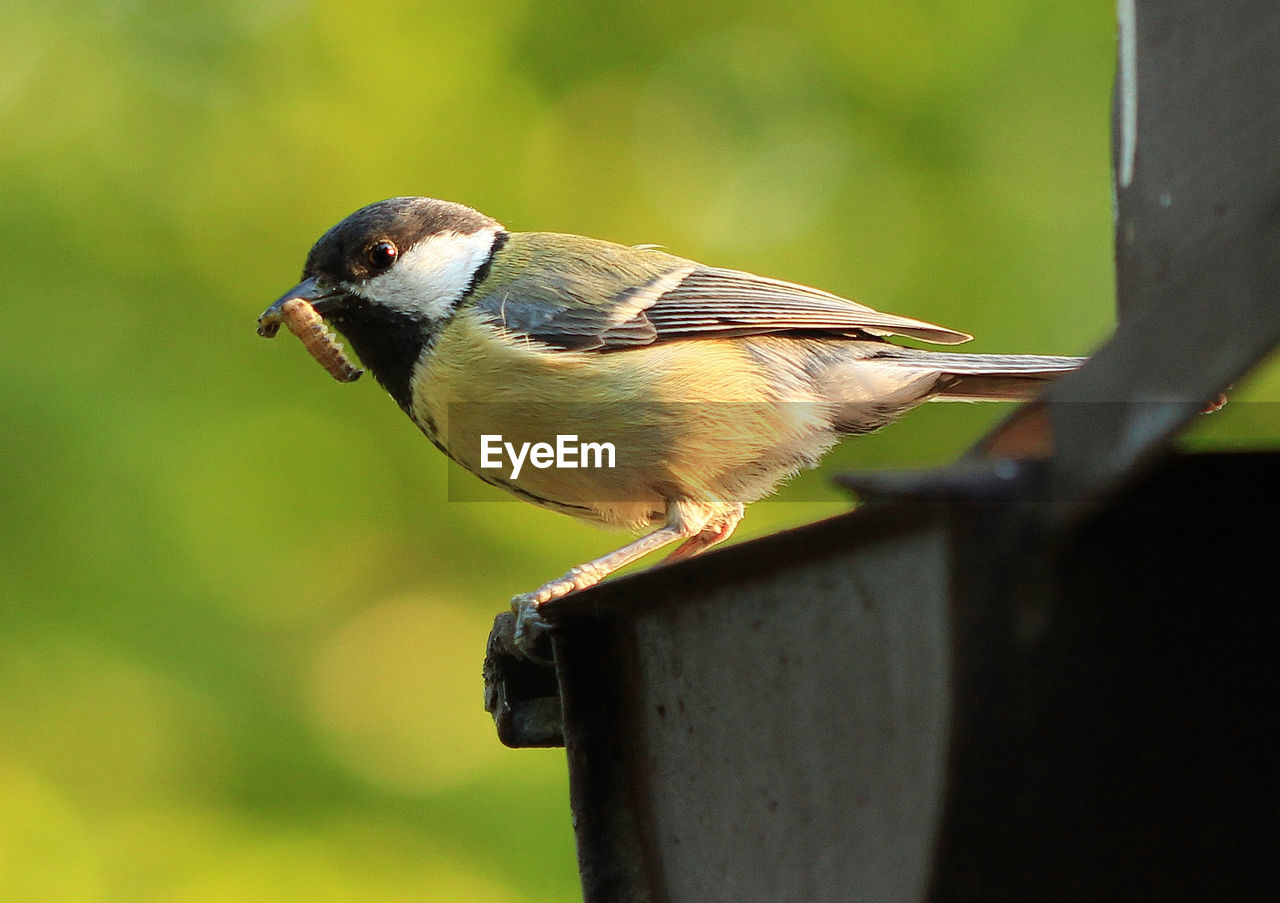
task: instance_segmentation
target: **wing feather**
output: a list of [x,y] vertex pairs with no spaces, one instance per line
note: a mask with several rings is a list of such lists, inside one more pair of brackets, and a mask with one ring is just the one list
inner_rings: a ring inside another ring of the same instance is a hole
[[878,336],[899,334],[939,344],[957,344],[970,340],[970,335],[916,319],[882,312],[815,288],[721,268],[699,267],[674,288],[659,298],[645,313],[656,328],[659,338],[677,338],[687,333],[708,334],[722,328],[740,335],[745,328],[763,333],[789,331],[827,331],[839,334],[863,333]]
[[724,268],[708,267],[658,251],[547,233],[515,233],[493,263],[498,271],[502,257],[511,256],[501,288],[479,292],[474,304],[504,330],[564,349],[605,351],[685,339],[799,332],[866,338],[901,335],[939,344],[957,344],[971,339],[969,335],[921,320],[885,313],[815,288]]

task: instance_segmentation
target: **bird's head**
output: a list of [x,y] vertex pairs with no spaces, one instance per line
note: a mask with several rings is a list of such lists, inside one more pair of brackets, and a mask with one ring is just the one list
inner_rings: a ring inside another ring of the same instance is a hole
[[300,282],[284,294],[259,317],[258,333],[272,337],[283,320],[282,306],[293,298],[305,300],[349,341],[360,359],[403,406],[408,402],[408,385],[412,369],[440,323],[447,319],[484,273],[495,249],[506,238],[501,223],[465,205],[423,197],[400,197],[374,203],[353,213],[326,232],[310,250]]

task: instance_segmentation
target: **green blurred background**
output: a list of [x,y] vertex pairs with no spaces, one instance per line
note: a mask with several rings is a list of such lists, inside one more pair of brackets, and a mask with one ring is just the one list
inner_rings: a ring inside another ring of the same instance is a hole
[[[618,544],[619,538],[520,503],[448,501],[445,463],[370,379],[340,387],[291,339],[260,341],[255,316],[295,280],[311,241],[354,208],[389,195],[426,194],[470,203],[517,229],[571,230],[630,243],[656,242],[686,256],[813,284],[979,335],[973,349],[1085,354],[1106,337],[1113,315],[1108,122],[1115,22],[1111,0],[825,0],[399,2],[18,0],[0,33],[3,332],[0,507],[0,901],[567,901],[579,898],[562,752],[502,749],[482,708],[480,663],[490,621],[508,597]],[[823,467],[749,512],[739,540],[847,508],[825,481],[838,468],[899,467],[945,462],[1007,411],[931,405],[885,433],[844,444]],[[1203,445],[1246,444],[1257,439],[1261,406],[1233,405],[1196,431]],[[1256,398],[1278,383],[1271,372],[1244,388]]]

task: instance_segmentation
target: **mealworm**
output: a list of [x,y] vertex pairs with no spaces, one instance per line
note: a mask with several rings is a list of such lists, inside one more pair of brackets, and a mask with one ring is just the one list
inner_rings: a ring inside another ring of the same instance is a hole
[[[299,297],[286,301],[280,308],[281,318],[293,334],[297,336],[309,353],[339,382],[350,382],[359,378],[363,371],[352,363],[332,331],[309,302]],[[258,331],[269,338],[278,330],[278,324],[266,323]]]

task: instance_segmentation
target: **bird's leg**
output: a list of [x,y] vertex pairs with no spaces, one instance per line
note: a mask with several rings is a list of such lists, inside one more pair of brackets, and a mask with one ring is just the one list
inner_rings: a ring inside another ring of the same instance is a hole
[[615,571],[650,553],[690,536],[689,530],[681,524],[669,524],[614,551],[573,568],[560,578],[550,581],[531,593],[523,594],[537,605],[547,601],[596,584]]
[[[519,595],[512,599],[512,610],[516,613],[515,646],[528,655],[531,651],[538,633],[548,625],[538,609],[547,601],[596,584],[613,572],[651,553],[680,540],[691,541],[706,529],[707,513],[689,503],[671,502],[669,506],[668,524],[612,552],[573,568],[563,576],[547,583],[533,592]],[[730,520],[726,537],[741,516],[741,507]]]
[[665,526],[601,557],[577,566],[561,577],[548,582],[534,592],[518,595],[512,599],[512,608],[516,615],[514,641],[516,648],[529,655],[539,632],[548,626],[539,609],[544,602],[596,584],[614,571],[648,554],[690,536],[689,528],[679,522]]
[[722,522],[714,523],[688,539],[667,556],[666,561],[674,561],[697,556],[730,537],[743,517],[743,507],[740,503],[736,509],[727,514]]

